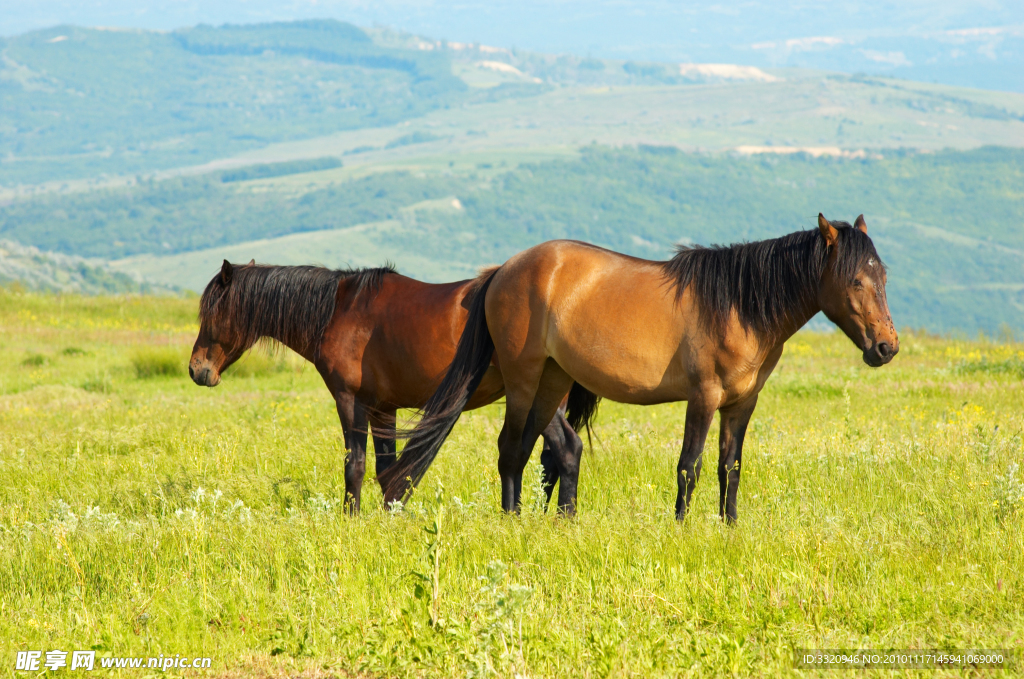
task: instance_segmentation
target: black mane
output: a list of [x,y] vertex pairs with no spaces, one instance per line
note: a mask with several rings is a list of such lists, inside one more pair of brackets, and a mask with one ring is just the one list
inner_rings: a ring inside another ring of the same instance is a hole
[[[675,256],[664,264],[665,274],[676,287],[677,301],[687,287],[692,288],[704,322],[715,328],[723,328],[733,308],[743,325],[762,336],[775,337],[798,313],[813,306],[829,257],[828,248],[818,229],[814,229],[767,240],[723,246],[680,246]],[[832,225],[838,232],[835,274],[840,280],[851,281],[871,257],[881,265],[881,261],[870,238],[846,222],[834,221]]]
[[386,275],[397,272],[389,263],[385,267],[336,270],[312,266],[237,265],[233,269],[230,283],[225,285],[220,274],[216,275],[207,286],[200,300],[199,319],[201,324],[212,320],[218,310],[225,312],[239,331],[244,349],[248,349],[262,338],[273,338],[306,353],[315,353],[318,349],[327,326],[334,314],[338,287],[342,280],[349,280],[353,298],[365,292],[374,294],[379,290]]

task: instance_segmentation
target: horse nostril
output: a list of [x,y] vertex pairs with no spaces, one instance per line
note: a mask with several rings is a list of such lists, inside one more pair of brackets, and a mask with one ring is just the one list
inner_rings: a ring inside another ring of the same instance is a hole
[[884,359],[889,358],[892,354],[892,348],[890,344],[886,342],[882,342],[878,344],[877,349],[878,354]]
[[195,378],[195,374],[194,369],[190,364],[188,369],[190,378],[194,380]]

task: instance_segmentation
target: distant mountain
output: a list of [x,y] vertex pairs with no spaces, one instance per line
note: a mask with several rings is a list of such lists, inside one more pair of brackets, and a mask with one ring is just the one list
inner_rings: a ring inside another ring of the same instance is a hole
[[799,37],[758,42],[734,51],[732,58],[763,66],[815,68],[852,73],[883,74],[887,76],[975,88],[1024,92],[1024,25],[1002,27],[985,26],[892,35],[888,32],[872,35]]
[[[809,77],[807,71],[782,71],[735,64],[846,68],[850,58],[867,59],[887,72],[914,75],[914,68],[968,68],[981,52],[996,60],[1013,58],[1020,35],[1011,30],[963,32],[947,35],[949,51],[933,54],[931,41],[902,41],[902,52],[884,42],[903,38],[817,38],[768,41],[726,52],[699,52],[700,57],[731,58],[731,63],[687,63],[542,54],[475,43],[448,42],[385,29],[364,30],[332,19],[297,22],[194,27],[167,32],[59,26],[0,40],[0,188],[55,182],[47,190],[61,189],[64,181],[104,184],[113,176],[130,177],[196,166],[281,143],[326,136],[349,130],[369,130],[404,124],[438,112],[484,103],[534,97],[564,87],[656,87],[736,82],[769,83]],[[985,67],[986,78],[1022,77],[1023,69]]]
[[28,183],[112,173],[127,174],[201,162],[279,141],[313,136],[339,130],[396,123],[452,103],[468,88],[452,72],[448,57],[440,51],[410,50],[377,46],[361,29],[338,21],[312,21],[254,26],[198,27],[167,33],[60,26],[7,39],[0,46],[0,184]]
[[1024,4],[1016,0],[821,0],[810,3],[755,0],[436,0],[413,2],[408,0],[285,2],[274,0],[212,0],[168,3],[155,0],[108,0],[72,3],[65,0],[34,0],[30,2],[9,2],[0,15],[0,35],[12,35],[61,23],[95,26],[125,26],[167,30],[197,24],[250,23],[331,17],[364,26],[385,26],[448,41],[486,44],[537,52],[626,61],[685,63],[733,63],[762,67],[795,67],[890,76],[962,86],[1024,91]]
[[558,238],[580,239],[649,259],[669,258],[676,243],[707,244],[763,239],[814,226],[817,213],[850,221],[862,212],[889,270],[889,300],[901,326],[997,332],[1002,324],[1024,331],[1024,203],[1018,193],[1024,182],[1024,150],[987,147],[966,152],[912,153],[904,151],[815,158],[811,153],[693,154],[666,145],[619,149],[588,144],[575,157],[501,168],[489,162],[457,170],[445,164],[435,172],[382,172],[346,179],[343,168],[226,183],[198,178],[20,202],[7,209],[0,233],[20,234],[50,248],[84,252],[113,260],[111,268],[200,291],[224,259],[285,264],[315,263],[336,267],[377,265],[396,260],[404,273],[434,281],[468,277],[481,266],[498,263],[541,241]]

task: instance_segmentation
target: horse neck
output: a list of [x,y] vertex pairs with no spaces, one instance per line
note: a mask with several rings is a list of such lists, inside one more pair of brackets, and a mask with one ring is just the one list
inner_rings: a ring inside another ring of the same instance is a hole
[[763,343],[765,350],[782,345],[804,326],[821,310],[816,293],[806,304],[794,309],[791,309],[786,318]]
[[259,322],[254,322],[255,328],[246,333],[252,342],[248,349],[261,340],[268,339],[275,341],[285,346],[309,361],[313,363],[320,346],[306,346],[302,340],[303,333],[294,330],[298,320],[289,315],[285,315],[285,327],[275,327],[271,324],[265,324],[263,328]]
[[804,326],[821,310],[815,299],[815,302],[806,308],[799,309],[792,313],[788,321],[779,330],[775,335],[774,342],[776,346],[782,344],[789,339]]
[[300,345],[289,337],[277,337],[269,334],[264,337],[268,337],[287,347],[310,362],[315,362],[319,349],[319,345],[309,347]]

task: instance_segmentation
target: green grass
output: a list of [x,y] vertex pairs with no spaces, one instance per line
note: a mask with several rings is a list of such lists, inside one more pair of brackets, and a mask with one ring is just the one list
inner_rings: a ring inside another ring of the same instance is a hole
[[[738,526],[730,530],[718,521],[714,434],[690,518],[675,522],[673,472],[683,432],[683,404],[638,408],[606,403],[599,413],[596,450],[584,452],[578,517],[572,521],[539,511],[536,455],[527,469],[524,513],[506,517],[498,509],[495,439],[501,424],[500,404],[464,416],[413,500],[402,512],[385,511],[373,479],[368,477],[361,517],[342,514],[343,454],[335,407],[314,369],[293,358],[256,357],[280,368],[228,371],[217,389],[198,388],[184,376],[140,380],[131,357],[145,346],[185,356],[194,339],[195,299],[51,297],[0,292],[0,633],[12,663],[15,650],[96,648],[101,655],[189,654],[214,657],[214,675],[527,676],[627,676],[790,675],[794,647],[1024,648],[1024,491],[1020,479],[1023,384],[1015,373],[960,370],[965,362],[1022,360],[1024,346],[903,335],[901,353],[889,367],[872,370],[843,336],[805,333],[794,338],[764,392],[747,438]],[[47,357],[45,364],[23,364],[30,351]]]
[[258,348],[246,353],[241,359],[228,368],[225,374],[229,374],[233,377],[263,377],[292,370],[301,367],[302,358],[292,353],[286,353],[283,349],[270,352]]
[[221,174],[221,182],[228,183],[242,181],[247,181],[300,174],[338,168],[342,166],[341,160],[333,157],[325,157],[315,159],[265,164],[259,164],[226,171]]
[[1008,375],[1024,380],[1024,360],[1020,357],[1012,357],[1001,360],[990,360],[987,356],[973,360],[964,360],[956,366],[958,372],[965,374],[981,374]]

